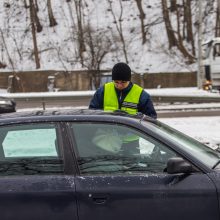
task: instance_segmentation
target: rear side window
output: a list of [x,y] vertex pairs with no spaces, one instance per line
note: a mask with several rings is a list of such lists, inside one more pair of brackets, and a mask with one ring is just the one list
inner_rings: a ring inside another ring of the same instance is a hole
[[18,175],[20,174],[25,175],[44,174],[63,173],[63,160],[61,148],[59,145],[58,133],[57,128],[55,124],[31,124],[27,125],[22,125],[14,126],[0,127],[0,175]]

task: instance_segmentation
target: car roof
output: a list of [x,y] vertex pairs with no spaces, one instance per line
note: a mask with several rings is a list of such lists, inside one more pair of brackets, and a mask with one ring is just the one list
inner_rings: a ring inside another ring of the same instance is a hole
[[46,110],[33,110],[16,112],[10,113],[0,114],[0,123],[24,121],[29,120],[33,120],[33,121],[41,119],[42,120],[53,119],[54,121],[59,120],[67,120],[69,119],[78,117],[87,119],[90,118],[97,118],[108,119],[106,118],[112,119],[116,119],[115,116],[119,119],[127,119],[140,120],[150,121],[155,120],[147,116],[142,114],[138,114],[134,116],[130,115],[125,112],[122,111],[108,112],[102,110],[80,109],[50,109]]
[[[115,113],[111,112],[107,112],[100,110],[81,109],[49,109],[45,110],[30,110],[20,111],[12,113],[6,114],[1,114],[0,117],[0,121],[1,119],[10,118],[27,117],[31,117],[48,116],[54,116],[58,115],[62,116],[69,115],[86,115],[84,116],[91,115],[115,115]],[[119,113],[116,115],[123,115],[123,113]]]

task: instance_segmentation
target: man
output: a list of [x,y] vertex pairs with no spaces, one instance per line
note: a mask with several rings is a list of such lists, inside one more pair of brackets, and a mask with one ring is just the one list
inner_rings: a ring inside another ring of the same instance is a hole
[[152,102],[150,95],[139,86],[131,82],[131,69],[126,63],[120,62],[115,64],[112,70],[112,78],[113,82],[107,83],[96,91],[90,103],[89,108],[92,109],[103,109],[107,111],[121,110],[125,111],[130,114],[136,114],[138,111],[153,118],[158,118]]

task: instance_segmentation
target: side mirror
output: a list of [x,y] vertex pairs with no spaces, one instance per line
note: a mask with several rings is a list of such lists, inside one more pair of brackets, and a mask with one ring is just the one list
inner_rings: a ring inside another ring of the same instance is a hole
[[174,158],[170,158],[167,163],[167,173],[172,174],[184,173],[187,174],[191,173],[193,170],[192,165],[190,164],[182,158],[176,157]]

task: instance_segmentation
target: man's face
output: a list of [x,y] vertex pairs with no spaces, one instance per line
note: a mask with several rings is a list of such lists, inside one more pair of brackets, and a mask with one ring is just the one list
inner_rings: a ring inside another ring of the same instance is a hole
[[118,90],[122,90],[128,87],[129,83],[129,81],[113,80],[115,81],[113,81],[115,86]]

